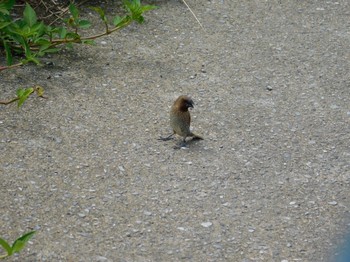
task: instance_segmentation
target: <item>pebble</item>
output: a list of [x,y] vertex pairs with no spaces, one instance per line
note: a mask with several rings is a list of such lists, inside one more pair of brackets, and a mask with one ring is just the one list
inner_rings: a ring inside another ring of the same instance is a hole
[[202,226],[207,228],[213,225],[212,224],[211,222],[204,222],[200,224],[202,225]]
[[78,216],[82,218],[86,217],[86,214],[84,213],[79,213]]
[[334,104],[330,106],[332,110],[333,109],[338,109],[340,107]]
[[146,211],[144,211],[144,214],[148,216],[151,216],[152,214],[152,212]]
[[337,205],[337,201],[332,201],[328,202],[329,205],[333,205],[333,206]]
[[101,256],[97,256],[96,259],[96,261],[100,262],[109,260],[105,257]]

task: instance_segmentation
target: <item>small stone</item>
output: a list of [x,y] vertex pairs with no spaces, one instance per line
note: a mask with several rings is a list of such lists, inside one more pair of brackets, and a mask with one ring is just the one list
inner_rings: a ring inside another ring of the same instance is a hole
[[105,257],[101,256],[97,256],[96,259],[96,261],[101,262],[109,260]]
[[332,201],[328,202],[328,204],[333,206],[337,205],[337,201]]
[[35,225],[33,229],[37,231],[41,229],[41,225],[36,225],[36,227]]
[[152,212],[146,211],[144,211],[144,214],[147,216],[151,216],[152,214]]
[[339,107],[340,106],[334,104],[330,106],[332,110],[333,109],[338,109]]
[[183,227],[177,227],[178,230],[184,231],[186,229]]
[[207,228],[213,225],[212,224],[211,222],[204,222],[200,224],[202,225],[202,226]]
[[100,42],[102,45],[106,45],[108,43],[106,41],[102,41]]
[[266,90],[271,91],[274,89],[269,85],[267,87],[266,85]]

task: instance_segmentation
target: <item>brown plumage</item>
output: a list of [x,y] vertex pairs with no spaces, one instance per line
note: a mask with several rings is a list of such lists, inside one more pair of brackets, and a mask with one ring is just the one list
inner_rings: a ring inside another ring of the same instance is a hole
[[172,106],[170,112],[170,125],[173,130],[173,134],[165,138],[161,138],[161,140],[168,140],[175,134],[179,135],[179,136],[183,137],[183,142],[182,140],[181,146],[186,146],[186,137],[193,137],[193,139],[203,139],[202,137],[195,134],[191,132],[190,128],[191,118],[188,108],[193,108],[194,106],[193,100],[189,96],[181,95],[177,99]]

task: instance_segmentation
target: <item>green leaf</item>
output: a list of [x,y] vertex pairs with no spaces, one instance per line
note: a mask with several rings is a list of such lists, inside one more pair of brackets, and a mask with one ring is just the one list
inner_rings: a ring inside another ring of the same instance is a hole
[[13,23],[14,22],[0,22],[0,30],[4,28]]
[[15,0],[6,0],[8,1],[4,0],[6,1],[1,1],[0,4],[0,13],[1,13],[5,15],[9,15],[9,10],[11,10],[15,3]]
[[92,45],[96,45],[95,41],[93,40],[87,39],[89,40],[83,40],[82,43],[85,44]]
[[125,17],[121,18],[120,16],[115,16],[113,20],[113,25],[117,27],[118,26],[123,22]]
[[8,36],[12,39],[10,40],[13,40],[15,42],[20,43],[20,42],[22,39],[23,38],[19,35],[15,33],[11,32],[11,34],[10,32]]
[[44,51],[45,55],[47,53],[56,53],[60,51],[62,49],[58,48],[47,48],[49,49],[45,49]]
[[25,55],[26,57],[30,57],[31,55],[31,51],[29,45],[27,41],[24,37],[18,37],[17,41],[18,39],[18,41],[21,45],[24,50]]
[[[22,106],[22,105],[29,96],[34,90],[33,88],[29,88],[25,89],[21,89],[17,90],[17,95],[19,99],[18,102],[18,108]],[[13,251],[13,252],[17,252],[24,247],[23,241],[22,242],[22,237],[26,236],[28,234],[26,234],[15,241],[12,247]],[[20,248],[19,250],[17,249],[15,249],[15,247]],[[18,244],[15,243],[18,242]],[[22,244],[23,244],[23,246],[21,246]]]
[[6,61],[8,66],[12,65],[13,62],[12,55],[11,51],[10,46],[7,41],[3,41],[3,44],[5,48],[6,57]]
[[42,46],[49,45],[52,43],[46,38],[40,37],[42,38],[39,38],[35,39],[34,43],[41,46],[39,47],[41,48]]
[[40,47],[38,54],[37,52],[37,56],[43,56],[47,53],[56,53],[60,51],[60,49],[58,48],[52,48],[50,42],[49,44],[43,45]]
[[12,248],[4,239],[0,238],[0,244],[3,248],[4,249],[6,250],[7,254],[7,256],[11,256],[13,252]]
[[16,93],[18,97],[24,96],[23,95],[25,91],[25,89],[18,89]]
[[[12,246],[12,249],[14,253],[19,252],[25,245],[33,236],[36,232],[37,231],[32,231],[28,233],[27,233],[16,240]],[[32,88],[27,88],[24,95],[26,95],[26,96],[21,104],[27,99],[27,97],[35,90]],[[17,103],[19,104],[18,107],[20,107],[20,101]],[[21,101],[21,98],[20,99]]]
[[136,18],[136,21],[141,24],[144,22],[144,18],[141,14],[140,16]]
[[76,20],[77,20],[79,16],[79,11],[73,3],[72,2],[69,6],[69,10],[75,21]]
[[90,27],[91,26],[91,22],[87,20],[79,20],[78,24],[79,28],[86,29]]
[[25,9],[23,13],[23,16],[24,20],[29,27],[32,27],[37,21],[37,17],[35,12],[33,8],[27,3]]
[[103,9],[99,7],[91,7],[93,6],[89,7],[92,11],[93,10],[98,13],[102,21],[106,23],[107,21],[107,17],[106,19],[105,13]]
[[140,24],[144,22],[144,17],[141,15],[137,16],[133,17],[133,18],[136,22],[140,23]]
[[66,38],[67,33],[67,29],[64,27],[62,27],[60,28],[58,34],[59,32],[59,37],[62,39]]
[[133,20],[139,23],[143,23],[144,21],[144,17],[141,15],[146,11],[148,11],[156,8],[156,6],[148,5],[141,6],[140,0],[124,0],[124,5],[126,10],[129,12],[132,19]]
[[43,22],[39,22],[41,23],[37,23],[34,25],[33,26],[30,31],[32,35],[38,36],[42,36],[45,32],[46,28]]
[[22,64],[25,64],[29,62],[32,62],[36,64],[36,65],[40,65],[41,64],[39,60],[36,58],[37,54],[34,55],[26,56],[26,58],[20,62],[24,63]]
[[152,5],[144,5],[142,6],[141,7],[141,11],[144,12],[156,9],[159,7]]
[[80,39],[80,35],[76,33],[72,32],[69,32],[66,34],[66,38],[70,40],[75,40]]

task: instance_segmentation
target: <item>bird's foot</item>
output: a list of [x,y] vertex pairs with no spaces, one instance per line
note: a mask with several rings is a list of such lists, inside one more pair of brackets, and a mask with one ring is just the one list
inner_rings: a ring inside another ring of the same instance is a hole
[[158,140],[163,141],[168,141],[173,139],[173,135],[171,135],[167,137],[159,137]]
[[175,146],[174,145],[174,149],[189,149],[188,144],[186,142],[182,141],[182,142]]

